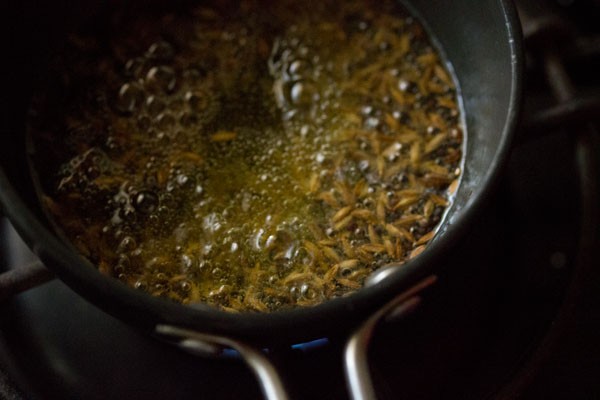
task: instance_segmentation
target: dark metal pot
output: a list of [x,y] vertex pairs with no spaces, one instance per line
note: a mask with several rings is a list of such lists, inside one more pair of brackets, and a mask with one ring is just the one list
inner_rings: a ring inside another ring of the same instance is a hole
[[351,296],[331,300],[315,307],[267,314],[232,314],[209,308],[192,308],[166,301],[134,290],[114,279],[103,275],[68,244],[59,239],[48,224],[35,194],[26,159],[25,140],[25,119],[32,88],[32,78],[39,74],[52,43],[60,38],[70,25],[74,26],[106,5],[58,2],[40,5],[29,2],[14,6],[4,5],[5,26],[12,28],[4,60],[10,70],[2,84],[6,115],[2,120],[0,139],[1,166],[0,171],[0,201],[2,209],[28,244],[44,263],[78,293],[109,313],[150,332],[159,324],[188,328],[207,333],[239,338],[256,345],[266,346],[295,343],[339,334],[355,327],[402,291],[444,266],[444,255],[469,225],[477,210],[489,195],[507,157],[520,103],[522,61],[519,24],[514,6],[507,0],[469,1],[414,0],[407,3],[408,8],[420,16],[454,68],[462,93],[468,141],[463,179],[454,202],[436,238],[424,253],[375,285],[363,288]]

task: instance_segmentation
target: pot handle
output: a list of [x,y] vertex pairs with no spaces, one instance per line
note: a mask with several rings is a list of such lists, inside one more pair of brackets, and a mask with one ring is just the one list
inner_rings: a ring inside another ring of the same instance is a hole
[[250,368],[258,380],[262,391],[266,400],[287,400],[288,397],[283,385],[282,379],[276,369],[263,352],[244,343],[227,337],[202,333],[169,325],[161,325],[156,326],[155,330],[159,335],[179,339],[176,343],[179,347],[189,352],[202,355],[211,354],[216,354],[224,348],[230,348],[236,350],[244,361]]
[[6,301],[13,296],[30,289],[38,286],[53,279],[54,279],[54,274],[44,266],[41,262],[36,260],[29,264],[0,273],[0,304]]
[[434,274],[424,279],[409,289],[400,294],[373,314],[351,334],[345,346],[344,353],[344,367],[346,380],[348,389],[353,400],[375,400],[376,397],[372,382],[368,364],[368,349],[375,329],[381,321],[392,319],[394,320],[404,317],[418,306],[421,299],[418,295],[421,291],[434,283],[438,279]]
[[[397,296],[373,314],[351,334],[345,346],[344,355],[344,368],[348,389],[353,400],[372,400],[376,399],[369,371],[367,356],[368,348],[375,329],[380,322],[391,319],[395,320],[406,315],[420,303],[419,293],[436,281],[437,277],[433,275],[426,278]],[[267,356],[260,350],[237,340],[228,337],[203,333],[166,324],[160,324],[155,327],[155,333],[188,352],[203,356],[215,356],[227,348],[236,350],[257,378],[266,400],[284,400],[288,399],[282,380],[277,370]]]

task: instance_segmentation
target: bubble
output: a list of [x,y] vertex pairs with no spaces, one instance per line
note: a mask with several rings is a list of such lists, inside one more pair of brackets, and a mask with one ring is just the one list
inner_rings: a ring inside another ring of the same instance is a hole
[[192,257],[187,254],[182,254],[181,257],[181,263],[184,270],[188,270],[189,269],[194,265],[194,261]]
[[198,124],[199,122],[198,116],[194,113],[186,112],[180,114],[179,121],[179,123],[182,127],[189,128],[194,126]]
[[370,165],[370,164],[369,160],[364,159],[360,161],[359,160],[358,166],[359,170],[363,172],[367,171],[369,169]]
[[205,69],[201,67],[190,67],[192,68],[187,68],[182,74],[185,81],[192,85],[198,84],[201,83],[203,78],[206,77],[207,73]]
[[232,289],[233,288],[229,285],[221,285],[217,290],[213,290],[209,292],[209,298],[218,299],[222,299],[224,298],[231,293]]
[[156,97],[156,96],[150,95],[146,100],[146,108],[150,116],[157,116],[166,108],[166,104],[165,103],[162,99]]
[[196,111],[201,111],[205,109],[207,105],[206,97],[200,92],[189,91],[185,93],[184,98],[188,105],[191,110]]
[[154,212],[158,208],[159,202],[159,198],[154,192],[150,191],[142,191],[137,194],[135,201],[135,206],[136,210],[144,214],[150,214]]
[[151,59],[161,61],[166,61],[171,60],[174,56],[175,52],[173,46],[169,43],[163,40],[161,40],[152,44],[148,49],[146,56]]
[[215,278],[219,278],[223,276],[224,275],[224,271],[220,268],[218,267],[216,267],[212,269],[211,273]]
[[156,123],[155,125],[158,129],[163,130],[167,130],[171,128],[175,125],[175,119],[172,114],[166,112],[158,115],[156,119]]
[[179,285],[180,289],[185,292],[189,292],[191,290],[192,286],[190,282],[186,280],[185,280],[179,283]]
[[412,88],[413,84],[409,81],[405,79],[400,79],[398,83],[398,89],[404,92],[408,91]]
[[308,63],[306,61],[300,60],[296,60],[292,62],[288,68],[288,71],[290,75],[296,77],[300,77],[307,73],[310,67]]
[[299,299],[300,295],[300,291],[298,287],[296,286],[292,286],[289,291],[292,298],[292,299],[297,300]]
[[300,130],[300,134],[302,137],[306,137],[309,131],[309,129],[308,125],[303,125]]
[[370,105],[366,105],[361,108],[361,111],[363,115],[372,115],[374,110],[374,108]]
[[387,157],[389,161],[395,161],[398,157],[403,147],[402,143],[396,142],[395,143],[391,145],[389,153]]
[[165,66],[160,66],[156,67],[152,67],[148,72],[146,77],[146,81],[149,87],[156,91],[170,92],[174,90],[176,83],[176,76],[175,72],[171,67]]
[[267,249],[269,249],[273,247],[275,243],[276,237],[275,235],[269,235],[266,240],[265,243],[264,247]]
[[293,233],[286,229],[279,229],[274,236],[272,234],[267,240],[265,246],[269,251],[269,257],[274,261],[278,261],[285,264],[292,259],[296,249],[296,245]]
[[105,145],[107,149],[114,150],[119,148],[119,142],[116,137],[112,136],[108,136],[105,142]]
[[375,129],[380,126],[381,122],[377,117],[370,117],[366,119],[364,123],[365,127],[371,129]]
[[221,229],[222,225],[220,215],[216,213],[210,213],[203,218],[203,223],[202,223],[204,231],[211,233],[217,232],[217,231]]
[[143,291],[147,290],[148,286],[147,282],[143,279],[140,279],[135,282],[134,287],[136,289],[143,290]]
[[300,287],[300,295],[305,298],[309,299],[313,299],[317,297],[317,292],[309,284],[305,283],[303,283]]
[[121,252],[128,252],[134,250],[137,246],[137,244],[134,238],[130,236],[125,236],[121,241],[118,247],[118,251]]
[[295,250],[294,255],[294,259],[296,259],[300,264],[308,266],[313,265],[313,264],[315,260],[313,254],[308,251],[305,247],[300,247]]
[[135,82],[130,83],[126,83],[122,85],[119,91],[117,99],[116,106],[118,110],[124,113],[131,113],[135,111],[141,104],[144,100],[145,95],[143,87]]
[[194,178],[182,173],[180,174],[176,175],[175,180],[178,186],[183,189],[188,190],[195,189],[196,185],[195,180]]
[[136,222],[137,218],[137,214],[133,208],[129,205],[128,205],[122,210],[121,214],[124,221],[129,224],[132,225]]
[[[163,272],[159,272],[155,274],[155,278],[160,281],[167,281],[168,279],[167,275]],[[156,258],[151,261],[155,261],[155,264],[159,264],[160,263]],[[159,267],[160,269],[160,266]]]
[[386,41],[383,41],[378,44],[379,50],[384,51],[384,52],[390,49],[391,47],[390,43]]
[[126,255],[124,254],[120,254],[118,258],[117,265],[123,268],[123,269],[127,269],[130,268],[131,264],[130,258]]
[[139,57],[128,60],[125,65],[125,75],[129,77],[139,77],[142,73],[143,69],[145,66],[145,61],[142,57]]
[[151,130],[152,122],[150,118],[147,115],[141,114],[137,116],[137,124],[138,128],[142,131],[147,131]]
[[291,100],[293,104],[301,106],[306,106],[311,104],[318,99],[318,92],[316,87],[313,83],[303,81],[299,81],[292,86],[290,94]]

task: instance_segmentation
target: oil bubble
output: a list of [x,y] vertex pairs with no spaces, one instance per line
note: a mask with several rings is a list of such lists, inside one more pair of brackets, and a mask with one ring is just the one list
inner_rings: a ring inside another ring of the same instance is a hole
[[185,112],[180,115],[179,119],[179,123],[182,127],[187,128],[193,127],[199,123],[199,120],[197,114],[189,112]]
[[178,174],[176,177],[176,181],[178,185],[182,188],[188,189],[195,188],[195,183],[194,178],[189,176],[185,174]]
[[161,130],[167,130],[173,127],[176,121],[172,114],[166,112],[158,115],[156,119],[156,127]]
[[150,116],[157,116],[164,110],[166,106],[165,102],[161,99],[156,97],[157,96],[150,95],[146,100],[146,108]]
[[154,212],[158,208],[159,202],[159,198],[154,192],[150,191],[142,191],[137,194],[135,201],[135,206],[136,210],[144,214],[150,214]]
[[309,65],[306,61],[300,60],[295,60],[289,65],[288,70],[289,74],[294,77],[300,77],[307,73],[309,69]]
[[146,81],[149,87],[155,91],[170,92],[174,90],[177,81],[175,71],[171,67],[165,66],[159,66],[157,67],[152,67],[148,72],[146,77]]
[[370,117],[366,119],[364,123],[365,127],[369,129],[375,129],[379,127],[381,123],[381,121],[376,117]]
[[186,69],[185,69],[183,73],[183,77],[189,84],[194,85],[199,84],[202,80],[205,76],[206,78],[207,73],[205,69],[201,67],[191,67]]
[[313,299],[315,298],[317,294],[315,290],[308,284],[307,283],[303,283],[300,287],[300,295],[308,299]]
[[148,286],[147,282],[143,279],[140,279],[135,282],[134,287],[136,289],[144,291],[147,290]]
[[163,40],[154,43],[149,47],[146,56],[151,59],[161,61],[166,61],[170,60],[174,57],[175,51],[170,43]]
[[135,82],[127,83],[122,85],[118,93],[117,99],[116,106],[118,110],[124,113],[131,113],[135,111],[140,105],[144,100],[144,90],[139,84]]
[[313,254],[308,251],[305,247],[300,247],[295,250],[294,255],[294,259],[295,259],[301,264],[306,266],[310,266],[314,264],[315,258]]
[[299,81],[294,84],[291,89],[290,96],[293,104],[301,106],[307,106],[312,104],[316,100],[318,100],[318,93],[317,89],[315,85],[309,82],[303,81]]
[[125,75],[129,77],[135,78],[140,77],[145,66],[145,61],[142,57],[139,57],[128,60],[125,65]]
[[196,111],[201,111],[205,109],[207,105],[206,98],[199,92],[189,91],[185,93],[184,98],[191,110]]
[[121,241],[118,247],[118,251],[121,252],[128,252],[134,250],[137,246],[137,244],[135,240],[132,236],[125,236]]
[[405,79],[400,79],[398,83],[398,89],[404,92],[410,91],[413,87],[414,85],[415,84]]
[[186,280],[185,280],[179,283],[179,285],[180,289],[185,292],[189,292],[191,290],[192,286],[190,282]]
[[137,118],[137,124],[138,128],[142,131],[146,131],[151,130],[152,122],[150,118],[147,115],[143,114],[139,114]]

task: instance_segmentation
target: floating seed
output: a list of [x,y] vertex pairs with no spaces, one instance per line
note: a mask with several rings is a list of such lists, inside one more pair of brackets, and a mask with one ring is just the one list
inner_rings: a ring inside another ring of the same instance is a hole
[[368,235],[371,243],[374,244],[378,244],[380,241],[379,235],[377,233],[374,226],[370,224],[368,227]]
[[416,245],[422,245],[428,242],[434,237],[435,233],[435,231],[431,231],[421,237],[416,243]]
[[353,206],[346,206],[337,211],[332,218],[332,222],[336,223],[337,222],[345,218],[352,212]]
[[211,141],[216,142],[228,142],[233,140],[237,137],[237,133],[230,131],[219,131],[217,132],[211,136]]
[[321,250],[325,257],[335,262],[339,262],[341,259],[340,255],[332,248],[327,246],[322,246]]
[[391,236],[396,237],[403,237],[405,236],[403,232],[398,228],[391,224],[386,224],[385,227],[386,230]]

